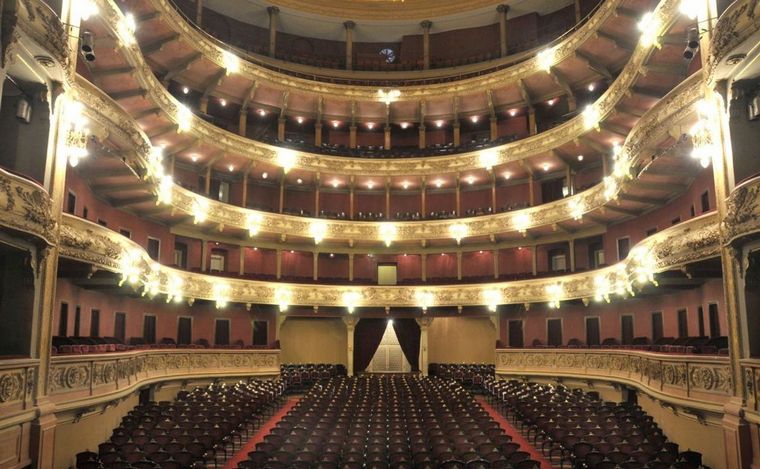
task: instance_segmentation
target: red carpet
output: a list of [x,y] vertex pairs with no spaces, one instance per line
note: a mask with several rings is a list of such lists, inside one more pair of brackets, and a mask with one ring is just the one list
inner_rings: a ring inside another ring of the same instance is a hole
[[289,398],[281,409],[266,422],[262,426],[240,450],[229,460],[224,464],[223,469],[233,469],[237,468],[238,463],[247,459],[248,453],[254,451],[257,443],[262,442],[264,438],[299,400],[299,398]]
[[552,469],[553,467],[549,461],[521,435],[521,433],[515,428],[495,409],[488,403],[484,397],[480,396],[476,396],[476,400],[491,416],[494,420],[500,424],[505,433],[511,436],[513,441],[519,444],[521,450],[529,453],[532,459],[541,463],[541,469]]

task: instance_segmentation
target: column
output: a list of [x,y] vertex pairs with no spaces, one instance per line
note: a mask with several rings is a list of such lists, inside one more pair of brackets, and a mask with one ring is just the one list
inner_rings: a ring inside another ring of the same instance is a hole
[[318,171],[316,174],[316,178],[315,182],[316,186],[315,191],[315,202],[314,215],[315,217],[319,217],[320,211],[320,189],[321,185],[320,178],[320,174]]
[[456,184],[455,189],[456,191],[455,196],[455,210],[457,217],[461,216],[461,183],[460,176],[461,175],[457,174],[456,179]]
[[386,177],[385,196],[386,194],[385,203],[385,218],[386,220],[390,220],[390,191],[391,181],[390,177]]
[[277,137],[280,142],[284,142],[285,138],[286,120],[284,116],[280,116],[278,119],[278,126]]
[[203,0],[196,0],[196,15],[195,22],[197,26],[201,27],[202,25]]
[[421,183],[421,202],[420,207],[421,213],[421,217],[424,218],[427,211],[426,196],[426,176],[422,176]]
[[206,195],[210,195],[211,179],[211,173],[212,169],[210,164],[206,169],[205,182],[205,186],[204,190]]
[[351,283],[354,279],[354,253],[350,253],[348,254],[349,264],[349,280]]
[[453,143],[455,147],[459,147],[461,144],[461,138],[460,123],[457,119],[453,124]]
[[537,133],[536,113],[534,108],[532,106],[529,108],[528,117],[528,123],[530,135],[536,135]]
[[532,257],[532,272],[533,276],[537,276],[537,246],[535,245],[531,247]]
[[495,248],[492,252],[493,264],[494,280],[498,280],[500,274],[499,269],[499,250]]
[[287,318],[286,314],[283,313],[278,310],[275,314],[276,315],[275,320],[275,341],[279,341],[281,338],[281,329],[283,324]]
[[569,254],[570,270],[571,272],[575,272],[576,268],[575,249],[575,240],[571,238],[568,242],[569,246]]
[[204,239],[205,240],[201,240],[201,271],[203,272],[207,271],[208,265],[208,241]]
[[283,168],[280,181],[279,198],[279,203],[278,207],[279,209],[279,213],[282,214],[284,210],[284,190],[285,180],[286,176]]
[[507,40],[507,14],[509,10],[509,5],[502,4],[497,6],[497,10],[499,18],[500,46],[500,53],[501,57],[505,57],[508,53]]
[[391,129],[390,125],[386,125],[384,128],[384,147],[387,151],[391,149]]
[[426,283],[427,277],[427,267],[426,262],[427,254],[423,253],[421,255],[420,253],[421,269],[421,280]]
[[462,252],[461,250],[456,252],[457,266],[457,280],[462,280]]
[[323,137],[322,133],[323,125],[320,121],[315,124],[315,146],[321,146],[323,142]]
[[280,11],[278,7],[274,6],[266,7],[269,15],[269,57],[275,57],[276,53],[276,47],[277,27],[279,11]]
[[581,15],[581,5],[580,0],[574,0],[575,24],[581,23],[580,22],[582,18]]
[[496,181],[496,176],[495,172],[492,168],[490,172],[491,180],[491,205],[492,213],[497,213]]
[[498,139],[498,119],[496,116],[492,116],[489,118],[490,124],[490,138],[493,142],[494,141]]
[[204,94],[200,99],[199,104],[199,109],[201,113],[206,114],[208,113],[208,105],[209,99],[208,95]]
[[353,31],[355,26],[355,22],[351,21],[347,21],[343,23],[346,32],[345,39],[346,54],[345,58],[346,70],[353,70]]
[[357,146],[357,126],[352,124],[349,128],[349,147],[352,148],[356,148]]
[[357,318],[353,317],[343,317],[343,320],[346,326],[347,340],[347,363],[346,367],[348,376],[353,376],[354,374],[353,351],[354,353],[354,330],[357,322]]
[[282,250],[277,248],[276,253],[276,279],[281,279],[282,275]]
[[239,274],[241,277],[244,276],[245,272],[244,266],[245,264],[245,251],[246,247],[241,245],[240,247],[239,245]]
[[607,176],[609,173],[609,158],[607,154],[603,154],[601,155],[602,165],[602,177]]
[[426,128],[423,121],[422,123],[421,121],[419,128],[419,142],[418,147],[423,150],[426,146]]
[[430,30],[432,26],[432,22],[428,20],[420,22],[420,25],[423,29],[423,69],[430,69]]
[[531,173],[529,176],[529,202],[530,206],[534,206],[535,204],[535,190],[534,192],[535,179],[534,177]]
[[421,334],[420,339],[420,350],[419,365],[422,376],[428,376],[428,330],[433,321],[433,317],[424,317],[422,318],[415,318],[420,327]]
[[239,115],[239,135],[245,137],[247,133],[247,128],[248,108],[241,108]]
[[313,280],[316,281],[318,280],[318,269],[319,251],[315,251],[314,253],[313,251]]
[[354,219],[354,214],[355,184],[355,176],[351,174],[349,182],[349,219],[352,220]]
[[573,184],[572,171],[569,165],[568,166],[567,164],[565,173],[566,172],[565,176],[567,189],[567,196],[573,195],[574,193]]
[[249,167],[247,170],[243,171],[243,179],[242,196],[241,207],[246,208],[247,206],[248,190],[248,186],[249,172],[251,168]]

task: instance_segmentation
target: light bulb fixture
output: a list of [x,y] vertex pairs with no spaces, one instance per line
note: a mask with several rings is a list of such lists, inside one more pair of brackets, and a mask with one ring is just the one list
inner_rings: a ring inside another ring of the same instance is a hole
[[600,112],[596,106],[592,105],[588,105],[584,110],[582,114],[583,116],[584,125],[587,129],[594,128],[598,128],[601,117]]
[[373,130],[375,126],[375,123],[373,122],[368,122],[366,125],[369,130]]
[[587,90],[590,92],[593,92],[596,88],[596,87],[595,83],[591,83],[587,86]]
[[326,237],[328,229],[328,225],[323,221],[313,221],[310,223],[309,230],[310,235],[314,240],[315,244],[319,244]]
[[87,146],[90,132],[86,125],[87,121],[84,115],[84,107],[80,102],[72,100],[67,100],[64,109],[64,114],[63,118],[66,131],[65,136],[64,150],[69,163],[72,167],[76,167],[82,159],[87,157],[89,153]]
[[297,119],[296,120],[299,125],[304,123],[304,118],[300,116],[299,116],[295,118]]
[[150,264],[150,270],[147,274],[144,282],[142,295],[143,297],[147,296],[153,298],[159,293],[160,283],[160,265],[154,262]]
[[373,189],[375,185],[373,181],[372,182],[371,180],[367,182],[367,188],[371,190]]
[[117,32],[123,45],[128,47],[133,45],[136,41],[134,35],[136,31],[137,27],[136,19],[132,13],[126,13],[123,18],[119,22],[117,28]]
[[611,283],[606,275],[602,274],[595,277],[594,281],[595,289],[595,294],[594,298],[596,302],[606,301],[608,304],[610,301],[610,293],[612,289]]
[[227,103],[226,99],[223,99],[223,98],[219,100],[219,102],[222,107],[226,107]]
[[559,309],[561,300],[562,299],[563,289],[561,283],[551,284],[546,287],[546,292],[550,299],[549,302],[549,307],[552,308]]
[[226,283],[215,281],[213,285],[212,292],[212,296],[215,303],[216,309],[220,309],[226,307],[229,301],[229,297],[231,289],[230,285]]
[[340,126],[340,122],[338,121],[333,121],[332,124],[333,128],[338,128]]
[[696,105],[698,120],[690,130],[689,133],[691,137],[693,148],[692,147],[691,157],[699,162],[703,168],[707,168],[711,164],[712,156],[719,150],[713,142],[711,129],[712,125],[710,105],[706,99],[701,99]]
[[649,282],[657,286],[658,284],[654,277],[656,270],[657,264],[651,250],[644,246],[638,246],[629,252],[630,261],[629,266],[633,278],[639,285],[643,285]]
[[171,205],[173,200],[173,195],[174,183],[172,175],[163,175],[160,180],[158,190],[157,204],[164,204]]
[[479,116],[475,115],[470,117],[471,122],[475,124],[478,123],[479,119]]
[[681,0],[679,7],[680,12],[692,20],[696,20],[698,15],[698,11],[700,7],[704,2],[703,0]]
[[569,209],[570,213],[574,220],[579,221],[581,220],[584,212],[584,207],[580,200],[574,199],[569,201]]
[[397,89],[392,89],[387,91],[380,89],[377,92],[379,100],[387,105],[389,105],[393,102],[397,101],[401,95],[401,91]]
[[441,188],[443,184],[443,181],[439,179],[437,179],[434,183],[437,188]]
[[549,72],[551,68],[555,62],[555,52],[554,48],[550,48],[540,51],[536,56],[538,68],[544,71]]
[[660,28],[660,22],[653,12],[647,12],[642,17],[637,26],[641,34],[640,41],[643,46],[646,47],[657,45],[659,28]]
[[522,213],[516,215],[513,220],[514,228],[519,232],[524,235],[527,231],[530,224],[530,216],[526,213]]
[[169,277],[167,283],[167,297],[166,302],[168,303],[172,301],[176,303],[182,302],[183,298],[183,292],[182,290],[184,282],[180,277],[173,275]]
[[258,109],[257,113],[261,116],[263,117],[267,115],[267,111],[263,109]]
[[189,107],[188,108],[185,104],[179,103],[176,110],[176,119],[178,126],[178,132],[188,132],[190,129],[191,131],[193,114]]
[[336,179],[334,179],[331,183],[331,184],[333,188],[338,188],[340,184],[340,182]]
[[284,312],[288,310],[292,298],[292,294],[290,290],[285,288],[277,288],[274,293],[274,297],[275,301],[279,308],[279,312]]
[[518,111],[515,109],[510,109],[508,112],[508,113],[511,117],[515,117],[516,116]]
[[238,73],[240,70],[240,60],[233,52],[224,50],[222,53],[222,63],[225,70],[226,75],[230,75],[232,73]]
[[182,89],[183,94],[188,95],[190,91],[189,87],[185,86]]
[[548,172],[550,168],[550,164],[548,163],[543,163],[542,165],[542,169],[544,172]]
[[580,154],[577,157],[577,161],[582,162],[584,159],[584,155]]
[[352,314],[357,306],[361,299],[361,294],[357,291],[348,291],[343,294],[343,302],[348,310],[349,314]]
[[403,189],[406,190],[410,187],[410,183],[407,181],[403,181],[402,184]]
[[398,231],[396,227],[393,223],[381,223],[379,230],[379,235],[381,240],[385,243],[386,247],[390,247],[391,243],[396,239]]
[[402,122],[400,125],[401,129],[406,129],[411,125],[407,122]]
[[441,128],[444,124],[444,122],[445,121],[439,120],[435,122],[435,124],[437,128]]
[[469,175],[466,180],[468,184],[469,185],[473,185],[475,181],[475,179],[473,175]]
[[208,200],[200,196],[197,196],[194,201],[192,210],[194,219],[193,222],[195,224],[203,223],[207,218],[209,205]]
[[228,164],[228,170],[229,172],[233,172],[234,170],[234,165],[230,164],[229,166]]
[[509,180],[511,177],[511,173],[509,172],[505,172],[503,175],[503,176],[505,180]]
[[435,297],[433,293],[429,291],[423,290],[416,290],[415,293],[415,298],[417,303],[424,313],[434,304]]
[[606,176],[603,180],[604,185],[604,189],[603,193],[606,200],[610,201],[617,197],[618,189],[618,184],[615,178],[610,176]]
[[263,172],[262,175],[262,179],[266,179],[268,178],[268,174],[267,172]]
[[298,183],[296,184],[300,184],[299,185],[303,183],[303,182],[302,178],[297,178],[296,182]]
[[287,173],[295,166],[296,160],[296,154],[291,150],[281,148],[277,150],[277,162],[280,167],[282,167],[284,172]]
[[449,226],[449,232],[451,237],[455,239],[458,245],[462,242],[460,241],[467,236],[469,232],[469,229],[467,225],[463,223],[458,223]]
[[498,153],[494,150],[484,150],[479,153],[479,157],[480,163],[485,169],[490,171],[498,162]]
[[135,248],[122,254],[119,261],[121,277],[121,279],[118,285],[122,286],[125,282],[134,285],[139,281],[141,273],[140,263],[142,260],[141,252]]
[[261,214],[257,213],[251,213],[246,216],[246,228],[248,231],[249,237],[254,237],[259,233],[261,226],[263,218]]
[[490,290],[486,290],[482,292],[483,299],[484,303],[488,308],[492,312],[496,312],[498,305],[503,302],[503,296],[501,291],[496,289],[492,289]]
[[100,12],[97,6],[94,1],[90,0],[80,0],[74,3],[74,6],[78,7],[78,14],[81,21],[86,21]]

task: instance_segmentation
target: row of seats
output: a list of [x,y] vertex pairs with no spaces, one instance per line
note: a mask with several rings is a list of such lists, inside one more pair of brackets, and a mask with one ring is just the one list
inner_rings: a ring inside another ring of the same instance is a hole
[[429,376],[436,376],[445,379],[451,379],[459,383],[464,387],[476,390],[480,390],[483,386],[485,377],[495,375],[495,365],[491,364],[452,364],[430,363],[428,366],[428,372]]
[[226,458],[253,434],[255,425],[270,415],[281,399],[284,389],[283,381],[248,380],[229,385],[222,383],[196,388],[191,391],[180,391],[175,401],[151,402],[139,405],[128,413],[113,432],[109,440],[99,445],[98,452],[87,451],[77,455],[77,469],[170,469],[205,468],[210,461],[216,466],[218,457]]
[[314,384],[318,382],[328,380],[333,377],[338,376],[347,376],[347,370],[345,366],[341,364],[282,364],[280,378],[289,392],[300,392],[310,388]]
[[575,349],[579,348],[600,349],[620,349],[648,351],[662,353],[687,353],[728,355],[728,336],[710,337],[705,336],[689,337],[662,337],[653,342],[647,337],[634,337],[631,344],[622,344],[615,338],[605,338],[600,345],[588,345],[576,338],[570,339],[566,345],[557,346],[544,344],[540,339],[534,339],[530,348],[566,348]]
[[495,405],[523,431],[535,446],[554,462],[559,460],[560,465],[570,463],[573,468],[590,469],[671,469],[697,469],[702,467],[701,454],[693,451],[679,452],[678,445],[668,440],[650,415],[636,404],[605,402],[600,400],[597,393],[586,393],[579,389],[571,390],[566,387],[514,381],[499,381],[491,376],[485,376],[485,386]]
[[454,381],[430,377],[403,376],[381,377],[371,375],[360,377],[336,377],[314,386],[256,447],[238,467],[242,469],[257,468],[365,468],[369,469],[402,468],[430,469],[435,468],[508,468],[531,469],[539,467],[539,463],[530,458],[473,398],[470,394]]
[[156,343],[149,343],[142,337],[131,337],[127,344],[115,337],[72,337],[54,336],[52,340],[51,353],[57,355],[101,353],[121,352],[135,350],[162,349],[231,349],[235,350],[246,349],[267,349],[276,348],[273,344],[267,345],[245,345],[242,339],[228,345],[211,345],[206,339],[200,338],[190,344],[178,344],[173,338],[165,337]]

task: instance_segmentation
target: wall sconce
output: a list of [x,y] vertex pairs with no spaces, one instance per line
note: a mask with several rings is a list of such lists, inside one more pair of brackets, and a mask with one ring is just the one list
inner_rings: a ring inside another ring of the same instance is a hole
[[391,244],[395,239],[397,235],[397,229],[395,225],[391,223],[384,223],[380,225],[379,232],[381,240],[383,240],[386,246],[386,247],[390,247]]
[[314,238],[315,244],[319,244],[326,236],[328,229],[328,227],[326,223],[322,221],[312,221],[309,228],[310,236]]
[[449,225],[449,231],[450,235],[455,239],[458,245],[459,245],[462,239],[466,237],[469,231],[468,226],[462,223],[457,223],[459,224]]
[[354,311],[361,298],[360,292],[355,291],[348,291],[343,294],[343,301],[346,306],[350,315],[354,312]]

